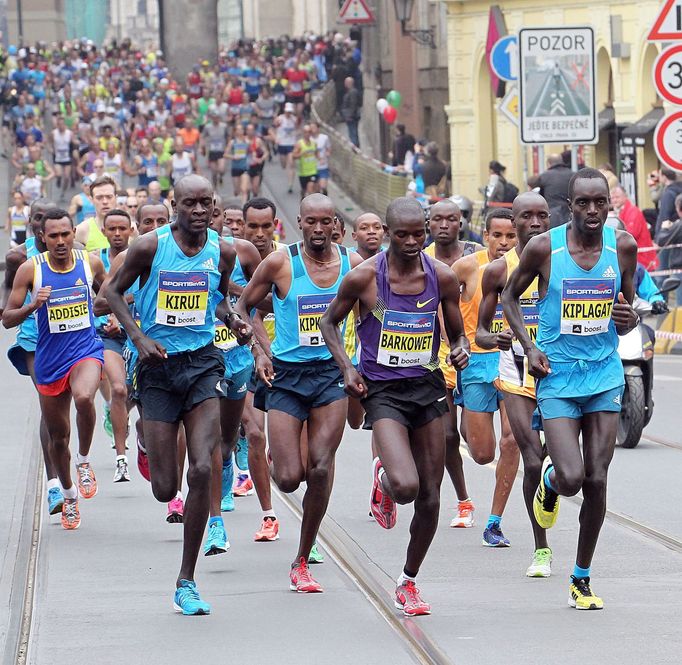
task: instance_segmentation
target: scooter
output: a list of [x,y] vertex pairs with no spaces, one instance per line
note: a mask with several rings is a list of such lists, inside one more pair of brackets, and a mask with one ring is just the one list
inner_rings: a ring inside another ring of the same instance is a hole
[[[625,378],[625,385],[622,401],[617,433],[617,443],[624,448],[635,448],[639,443],[644,427],[650,422],[654,409],[653,394],[655,333],[651,327],[640,321],[637,327],[619,338],[618,350],[623,366]],[[641,319],[652,312],[652,303],[635,296],[633,307]],[[675,277],[667,278],[659,292],[663,295],[675,290],[680,285],[680,279]]]

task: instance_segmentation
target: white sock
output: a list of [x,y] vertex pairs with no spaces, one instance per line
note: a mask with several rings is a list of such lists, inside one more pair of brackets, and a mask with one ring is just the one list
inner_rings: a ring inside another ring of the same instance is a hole
[[397,586],[401,586],[404,582],[408,581],[412,581],[412,582],[416,581],[416,578],[414,577],[407,576],[403,571],[397,580]]
[[68,489],[64,489],[62,486],[62,493],[65,499],[77,499],[78,493],[77,494],[77,489],[75,485],[72,485],[72,487]]
[[263,511],[263,518],[264,518],[268,517],[276,519],[276,515],[273,509],[271,509]]
[[77,453],[76,456],[76,463],[79,464],[89,463],[89,455],[83,456],[79,453]]
[[175,498],[178,499],[182,500],[183,498],[183,496],[182,491],[178,491]]
[[47,479],[47,489],[49,490],[55,488],[59,488],[60,484],[58,478]]

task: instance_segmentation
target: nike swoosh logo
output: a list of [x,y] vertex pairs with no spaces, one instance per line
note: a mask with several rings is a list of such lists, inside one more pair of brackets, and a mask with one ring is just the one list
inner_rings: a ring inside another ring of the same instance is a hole
[[444,396],[442,397],[437,400],[437,402],[441,402],[446,399],[446,396]]
[[416,306],[419,310],[420,309],[424,307],[432,301],[435,299],[433,297],[428,300],[424,302],[421,302],[417,301]]

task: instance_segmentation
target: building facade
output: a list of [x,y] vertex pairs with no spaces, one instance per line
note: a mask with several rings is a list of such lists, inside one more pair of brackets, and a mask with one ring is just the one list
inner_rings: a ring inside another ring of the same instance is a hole
[[[647,42],[647,36],[661,4],[658,0],[604,0],[598,3],[587,0],[565,0],[552,6],[538,0],[507,0],[497,4],[509,34],[516,34],[523,27],[576,26],[591,26],[595,32],[597,99],[600,132],[598,145],[583,147],[582,156],[587,165],[596,166],[609,161],[617,169],[622,180],[627,181],[640,207],[649,207],[651,202],[646,184],[646,174],[658,164],[652,141],[655,123],[666,112],[652,82],[652,65],[662,45]],[[538,161],[538,151],[520,144],[518,128],[499,111],[499,90],[494,90],[486,50],[490,24],[491,2],[479,0],[445,0],[447,15],[449,102],[446,107],[451,140],[451,154],[454,189],[475,198],[479,187],[488,181],[488,162],[495,158],[507,167],[506,177],[524,190],[525,174],[545,169]],[[571,146],[545,145],[544,155],[561,152]]]

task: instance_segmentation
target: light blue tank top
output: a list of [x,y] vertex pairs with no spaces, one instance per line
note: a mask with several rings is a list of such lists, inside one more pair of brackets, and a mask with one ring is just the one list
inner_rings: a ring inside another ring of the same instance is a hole
[[605,226],[603,230],[603,246],[600,258],[592,269],[586,270],[579,266],[571,256],[567,244],[568,224],[550,229],[551,255],[550,277],[546,295],[538,301],[539,321],[536,346],[546,354],[550,362],[552,373],[538,383],[537,398],[556,397],[576,397],[599,393],[624,384],[622,365],[617,353],[618,335],[611,317],[612,308],[622,285],[616,246],[616,234],[613,228]]
[[[29,316],[18,328],[16,340],[17,344],[27,351],[35,351],[38,335],[36,320],[34,316]],[[27,261],[30,261],[34,256],[38,256],[40,253],[36,246],[34,236],[26,239],[25,244]],[[32,294],[28,292],[24,304],[30,303],[32,299]]]
[[76,213],[76,223],[78,224],[91,217],[94,217],[96,214],[96,210],[92,201],[88,197],[81,193],[80,198],[82,205],[81,209]]
[[216,301],[215,297],[220,281],[219,263],[220,259],[220,238],[215,231],[208,229],[206,244],[196,256],[189,257],[180,249],[172,234],[173,225],[168,225],[154,231],[158,237],[158,245],[147,281],[134,295],[136,307],[139,313],[142,331],[148,336],[164,345],[169,354],[177,354],[202,348],[213,342]]
[[[101,259],[105,270],[105,273],[109,274],[111,263],[109,256],[109,248],[99,249],[97,256]],[[109,319],[109,315],[102,315],[104,316],[95,317],[95,324],[98,329],[101,328],[107,324]]]
[[285,299],[280,299],[273,290],[273,308],[275,319],[275,337],[271,349],[273,354],[277,359],[288,362],[314,361],[330,359],[331,355],[319,330],[320,319],[337,293],[342,279],[351,269],[346,247],[335,245],[341,261],[338,279],[332,286],[325,288],[317,287],[309,276],[301,255],[301,242],[287,246],[292,278],[290,287]]

